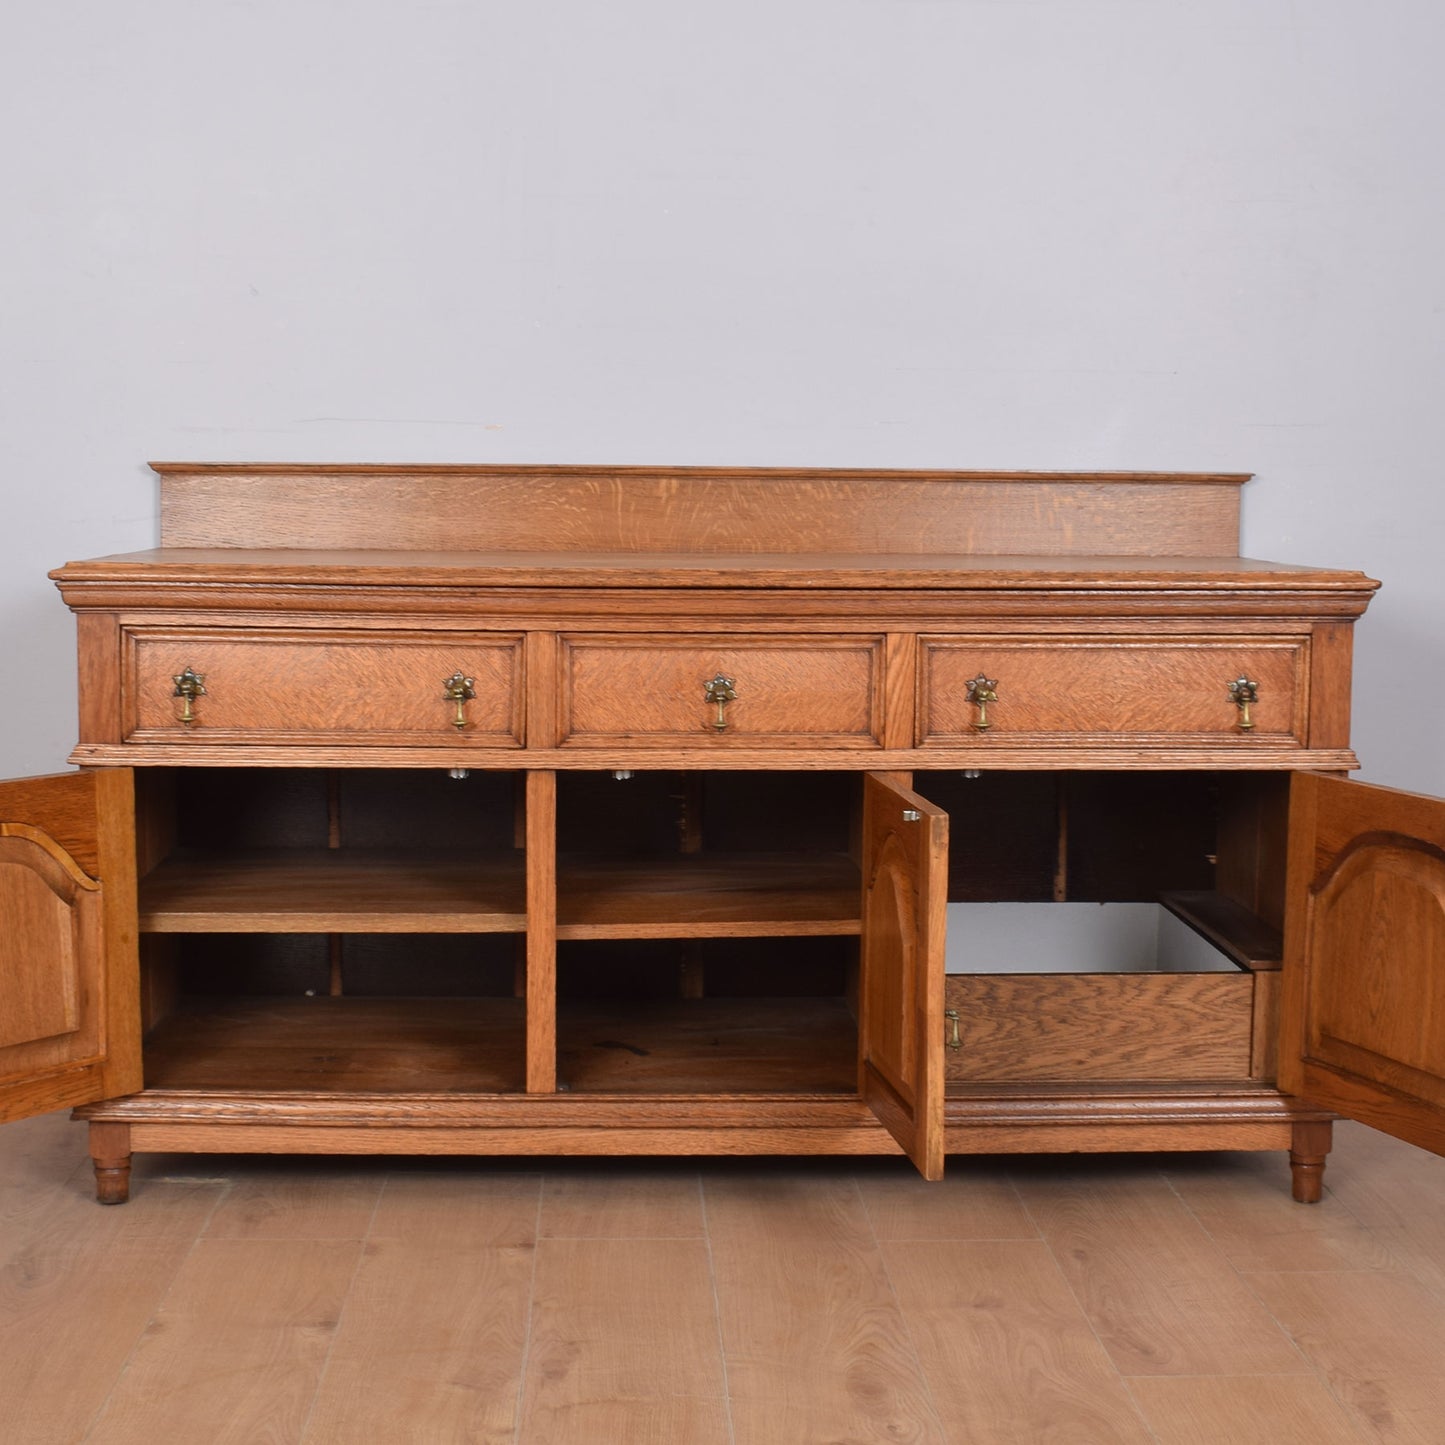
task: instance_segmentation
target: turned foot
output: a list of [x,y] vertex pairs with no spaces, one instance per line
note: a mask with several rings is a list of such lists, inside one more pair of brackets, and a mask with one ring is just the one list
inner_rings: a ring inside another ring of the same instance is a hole
[[119,1164],[105,1164],[95,1161],[96,1199],[101,1204],[120,1204],[128,1201],[129,1195],[130,1164],[128,1160]]
[[92,1124],[90,1134],[90,1150],[94,1166],[97,1201],[102,1204],[120,1204],[128,1201],[131,1165],[130,1130],[126,1124]]
[[1292,1196],[1296,1202],[1317,1204],[1323,1196],[1323,1174],[1332,1139],[1332,1124],[1328,1122],[1295,1123],[1292,1132],[1292,1145],[1289,1156],[1292,1178]]

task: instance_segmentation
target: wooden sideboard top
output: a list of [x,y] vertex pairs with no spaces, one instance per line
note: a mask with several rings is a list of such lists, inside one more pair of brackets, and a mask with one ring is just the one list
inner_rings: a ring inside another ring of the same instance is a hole
[[1043,556],[897,552],[758,552],[738,553],[564,550],[546,551],[164,547],[69,563],[50,574],[61,584],[229,582],[295,586],[522,587],[540,589],[587,587],[828,589],[986,591],[1026,589],[1215,591],[1254,590],[1368,594],[1379,584],[1357,571],[1316,568],[1234,556]]

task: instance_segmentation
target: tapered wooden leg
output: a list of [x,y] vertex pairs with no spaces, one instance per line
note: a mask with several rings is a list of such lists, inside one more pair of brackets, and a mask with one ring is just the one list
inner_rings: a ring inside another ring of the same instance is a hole
[[1295,1123],[1292,1127],[1290,1162],[1292,1177],[1292,1197],[1300,1203],[1316,1203],[1322,1198],[1322,1182],[1326,1159],[1332,1145],[1332,1122],[1311,1121]]
[[91,1123],[89,1132],[90,1150],[95,1172],[97,1201],[102,1204],[120,1204],[128,1201],[131,1164],[130,1129],[128,1124],[108,1123]]

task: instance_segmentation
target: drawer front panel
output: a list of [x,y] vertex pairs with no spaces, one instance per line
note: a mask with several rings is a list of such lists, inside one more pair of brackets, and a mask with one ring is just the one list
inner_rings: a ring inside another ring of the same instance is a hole
[[[979,1083],[1119,1082],[1246,1079],[1250,1076],[1254,975],[1241,973],[1179,974],[1088,974],[948,975],[945,986],[945,1008],[958,1011],[958,1047],[945,1047],[945,1073],[949,1081]],[[953,1024],[950,1018],[944,1040],[951,1041]]]
[[634,744],[799,747],[878,747],[881,741],[883,637],[573,636],[562,638],[561,736],[564,745]]
[[[1233,737],[1245,746],[1253,739],[1305,746],[1307,731],[1307,646],[1303,639],[1178,639],[1090,638],[1062,641],[1006,637],[922,639],[919,743],[987,745],[994,740],[1057,740],[1063,735],[1100,743],[1123,736],[1212,743]],[[1244,712],[1230,693],[1230,684],[1242,678],[1256,686],[1246,729]],[[980,706],[970,695],[970,684],[982,675],[997,698],[985,704],[986,728],[979,728]]]
[[[126,741],[254,741],[322,744],[337,741],[454,747],[464,743],[522,746],[522,639],[519,635],[355,632],[246,631],[133,631],[125,634]],[[187,667],[200,677],[205,691],[190,701],[191,722],[183,721],[187,699],[177,696],[176,679]],[[476,695],[461,702],[462,727],[457,728],[458,702],[445,696],[449,680],[459,671]]]

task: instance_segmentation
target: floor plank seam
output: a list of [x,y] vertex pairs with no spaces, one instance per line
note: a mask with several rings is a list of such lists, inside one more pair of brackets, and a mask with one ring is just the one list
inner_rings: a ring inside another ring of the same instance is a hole
[[514,1406],[513,1445],[523,1445],[522,1434],[535,1311],[538,1262],[541,1251],[543,1210],[547,1188],[548,1173],[544,1167],[539,1175],[532,1236],[532,1266],[528,1284],[527,1305]]
[[940,1440],[948,1441],[950,1437],[934,1394],[932,1386],[914,1335],[911,1322],[899,1296],[866,1199],[855,1174],[850,1180],[868,1228],[873,1250],[901,1325],[910,1355],[925,1393],[925,1401],[929,1415],[938,1429]]
[[317,1372],[313,1383],[311,1399],[297,1439],[303,1443],[310,1432],[316,1409],[348,1309],[351,1304],[357,1281],[367,1256],[367,1249],[384,1194],[391,1177],[390,1173],[384,1173],[376,1193],[366,1227],[358,1243],[355,1262],[332,1327],[325,1355]]
[[727,1431],[728,1445],[736,1445],[736,1433],[733,1415],[733,1402],[729,1378],[727,1353],[723,1332],[723,1322],[713,1248],[712,1234],[704,1175],[699,1170],[697,1180],[703,1237],[707,1257],[709,1282],[711,1291],[721,1377],[724,1418]]
[[[229,1182],[217,1191],[210,1209],[199,1223],[189,1246],[176,1261],[168,1283],[157,1299],[155,1307],[139,1329],[109,1387],[93,1414],[77,1445],[84,1445],[91,1440],[98,1425],[103,1419],[113,1399],[147,1334],[162,1313],[178,1279],[191,1260],[217,1212],[234,1185]],[[95,1207],[124,1208],[131,1207],[127,1204]]]
[[1069,1276],[1029,1202],[1029,1191],[1019,1183],[1015,1175],[1010,1173],[1009,1178],[1019,1196],[1025,1214],[1034,1230],[1063,1286],[1073,1300],[1081,1318],[1098,1347],[1103,1360],[1119,1380],[1121,1389],[1146,1435],[1157,1443],[1159,1439],[1130,1384],[1130,1379],[1118,1365],[1103,1338],[1085,1302],[1074,1287]]

